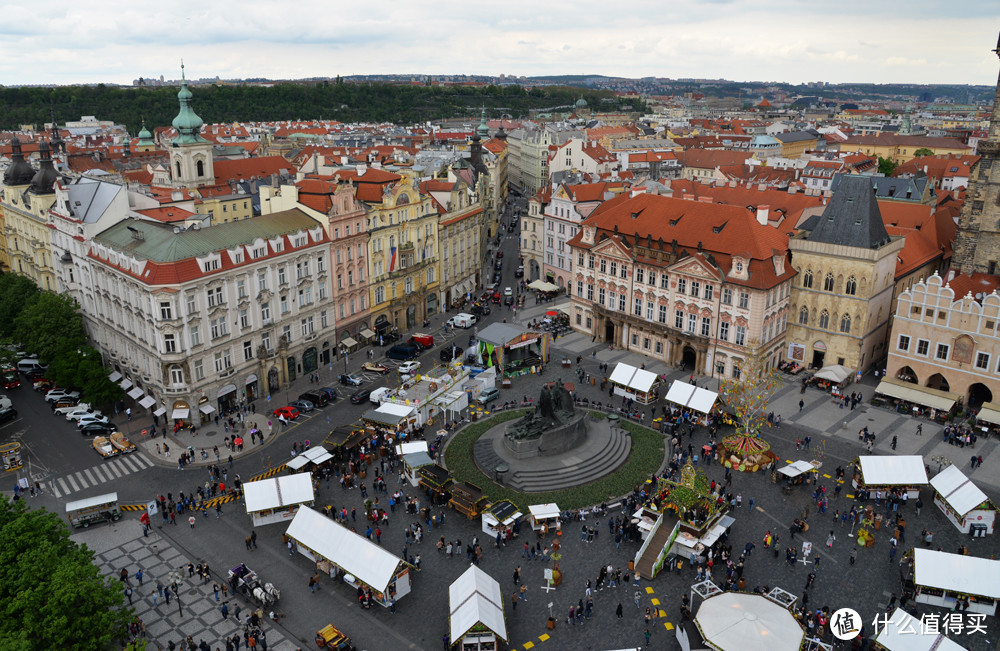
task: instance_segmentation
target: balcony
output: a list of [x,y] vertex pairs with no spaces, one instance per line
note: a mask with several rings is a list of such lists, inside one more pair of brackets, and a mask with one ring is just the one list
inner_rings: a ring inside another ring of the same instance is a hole
[[230,377],[234,375],[236,371],[235,367],[231,367],[224,370],[219,373],[219,378],[222,379]]

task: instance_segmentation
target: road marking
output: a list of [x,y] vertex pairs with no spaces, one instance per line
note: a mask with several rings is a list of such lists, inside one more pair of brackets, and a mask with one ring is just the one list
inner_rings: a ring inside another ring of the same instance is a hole
[[551,637],[547,634],[542,634],[544,635],[539,636],[539,640],[543,642],[548,640]]
[[119,457],[102,467],[105,473],[110,475],[110,474],[114,473],[113,479],[125,476],[131,472],[123,462],[123,458]]
[[669,631],[674,629],[674,626],[669,622],[665,622],[664,625],[665,629]]
[[115,479],[115,475],[105,466],[100,467],[94,467],[90,469],[96,479],[95,485],[98,483],[103,483]]
[[823,477],[828,479],[832,479],[832,477],[831,476],[827,474],[823,474]]
[[653,598],[652,597],[651,602],[654,606],[656,606],[660,605],[660,600],[657,598]]
[[73,490],[67,492],[75,492],[80,490],[80,487],[74,479],[72,475],[68,475],[66,478]]
[[526,649],[530,649],[534,647],[535,645],[534,643],[529,641],[529,642],[524,643],[523,647]]
[[652,594],[654,593],[654,589],[651,587],[647,586],[645,589],[646,593],[648,594]]
[[87,469],[81,471],[85,477],[89,479],[92,485],[95,485],[102,482],[96,480],[94,474],[92,473],[92,469]]
[[57,493],[62,493],[57,495],[58,498],[62,495],[68,494],[71,490],[66,482],[65,478],[60,477],[55,481]]
[[142,466],[136,463],[137,462],[130,457],[132,456],[123,456],[118,459],[118,463],[120,463],[124,468],[125,474],[129,474],[135,472],[137,472],[142,469]]

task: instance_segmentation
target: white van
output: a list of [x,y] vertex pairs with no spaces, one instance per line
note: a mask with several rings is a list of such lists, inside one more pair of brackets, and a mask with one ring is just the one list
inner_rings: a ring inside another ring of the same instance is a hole
[[38,371],[44,370],[44,368],[37,358],[26,358],[19,361],[17,365],[18,370],[22,373],[27,374],[33,371],[40,370]]
[[471,327],[477,323],[478,319],[475,315],[464,313],[459,313],[447,321],[447,324],[452,327],[461,327],[466,329]]

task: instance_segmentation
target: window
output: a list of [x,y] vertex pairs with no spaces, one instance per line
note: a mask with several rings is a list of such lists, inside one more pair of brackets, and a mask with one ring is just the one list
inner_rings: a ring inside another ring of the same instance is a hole
[[665,324],[667,319],[667,306],[660,304],[658,314],[658,321]]
[[291,343],[292,339],[291,326],[289,325],[284,325],[282,328],[282,335],[287,343]]
[[207,293],[207,303],[210,308],[217,305],[221,305],[223,301],[222,296],[222,287],[218,287],[213,289],[209,289]]
[[660,289],[669,289],[669,276],[666,274],[661,274],[660,279]]
[[613,261],[610,264],[610,275],[615,276],[617,275],[618,271],[618,266],[617,262]]
[[691,284],[691,291],[690,295],[693,297],[700,297],[700,282],[692,281]]
[[269,302],[261,303],[261,318],[263,324],[269,324],[271,321],[271,316]]
[[857,282],[854,276],[850,276],[847,281],[845,285],[845,294],[850,295],[855,295],[857,288]]
[[675,328],[679,329],[683,329],[684,312],[679,309],[675,311]]
[[599,288],[598,291],[598,304],[604,305],[605,301],[606,294],[604,288]]
[[325,260],[324,256],[320,255],[317,258],[317,272],[321,273],[325,272]]
[[650,348],[650,340],[648,337],[644,337],[643,340],[643,349],[645,350],[649,350]]
[[822,329],[828,329],[829,325],[829,313],[825,310],[821,312],[819,319],[819,327]]
[[193,362],[193,367],[194,377],[195,381],[199,381],[203,380],[205,376],[203,364],[202,360],[197,360]]
[[328,327],[328,320],[327,311],[323,310],[320,314],[320,318],[321,328],[325,328]]
[[588,301],[593,301],[594,293],[594,285],[589,283],[587,284],[586,297]]
[[231,359],[229,350],[227,349],[224,351],[216,352],[214,356],[215,369],[217,372],[221,372],[231,367]]
[[897,349],[901,351],[908,351],[910,346],[910,337],[905,335],[900,335],[898,341],[897,345]]
[[160,318],[163,320],[172,320],[172,304],[169,302],[160,302]]
[[578,326],[582,325],[582,316],[578,311],[575,316],[575,321]]
[[279,301],[280,307],[280,313],[283,315],[287,314],[289,311],[287,296],[281,296]]
[[343,288],[343,278],[342,274],[337,274],[337,284],[338,290],[342,290]]
[[246,281],[243,279],[238,279],[236,282],[238,299],[243,299],[247,297],[246,285]]
[[918,340],[916,354],[923,356],[927,356],[929,351],[929,340]]
[[947,360],[950,346],[945,344],[938,344],[936,351],[936,359],[941,360]]
[[190,330],[190,338],[192,347],[198,346],[201,344],[200,335],[200,328],[196,326],[192,326]]
[[248,341],[243,342],[243,348],[244,360],[247,361],[253,359],[253,352],[252,341]]
[[636,334],[632,334],[631,337],[631,342],[632,346],[638,346],[639,340],[638,335]]
[[688,332],[693,333],[696,331],[698,319],[697,315],[689,314],[688,317],[688,324],[687,328]]
[[187,315],[193,315],[197,311],[196,298],[195,294],[187,294],[186,299]]
[[656,272],[650,271],[648,275],[648,284],[651,286],[656,286],[657,276]]
[[832,273],[828,273],[824,280],[824,291],[828,291],[830,292],[834,291],[834,277]]
[[184,385],[184,379],[183,370],[179,367],[173,365],[170,369],[170,380],[172,385]]
[[583,282],[581,281],[577,281],[576,288],[576,295],[578,296],[582,296],[584,291]]
[[309,261],[306,260],[301,262],[296,263],[296,276],[297,280],[300,280],[309,275],[310,275],[309,265]]
[[637,268],[635,271],[635,282],[640,283],[644,283],[644,270],[641,268]]
[[813,274],[811,270],[808,270],[803,274],[802,285],[805,288],[812,288],[813,284]]
[[721,302],[726,305],[732,305],[733,295],[733,291],[728,288],[723,289]]
[[261,337],[262,345],[266,351],[271,352],[270,332],[263,332]]
[[285,266],[278,267],[278,279],[279,285],[287,284],[286,270]]
[[239,310],[239,317],[240,327],[245,329],[250,326],[248,311],[248,309],[244,308]]
[[634,315],[642,317],[642,312],[643,302],[641,298],[634,298]]
[[302,319],[300,323],[301,333],[304,337],[309,335],[314,332],[314,321],[312,316]]
[[989,366],[990,356],[988,353],[984,353],[980,352],[977,355],[975,364],[977,368],[987,370]]
[[375,303],[378,304],[385,302],[385,290],[383,286],[377,286],[374,293],[375,299]]
[[593,255],[588,255],[587,258],[587,265],[589,269],[594,269],[595,265],[595,260]]
[[744,346],[745,344],[746,330],[745,326],[737,325],[735,331],[735,338],[734,343],[739,346]]
[[302,307],[311,303],[312,301],[312,287],[307,286],[298,291],[298,296],[299,306]]
[[662,354],[663,350],[663,346],[661,341],[656,341],[654,346],[654,350],[656,354]]
[[749,293],[741,291],[739,295],[739,303],[738,307],[742,309],[748,309],[749,303]]
[[646,306],[646,321],[653,321],[654,311],[654,303],[651,301],[647,301]]
[[628,277],[628,266],[623,263],[620,270],[620,278],[625,279]]
[[258,272],[257,278],[258,282],[258,291],[262,292],[267,290],[267,278],[266,271],[262,270]]
[[704,292],[704,298],[707,300],[713,300],[713,285],[706,285]]
[[729,341],[729,328],[730,324],[727,322],[722,322],[720,325],[719,339],[722,341]]
[[683,278],[679,278],[677,282],[677,292],[681,294],[687,294],[687,280]]
[[599,267],[599,271],[602,273],[606,273],[606,260],[602,259],[600,261]]
[[711,327],[711,319],[708,317],[703,317],[701,324],[701,336],[706,337],[710,337]]
[[214,339],[227,335],[226,317],[219,317],[219,318],[211,320],[211,336]]
[[176,353],[176,339],[174,334],[164,334],[164,353]]
[[809,311],[807,307],[802,307],[799,312],[799,317],[798,322],[803,325],[808,324],[809,316]]
[[739,379],[741,375],[741,370],[739,366],[734,362],[734,364],[732,368],[732,377],[735,379]]
[[851,328],[851,317],[846,313],[841,317],[840,328],[840,332],[845,333],[849,333]]
[[610,309],[614,309],[616,303],[617,293],[613,291],[609,293],[609,297],[608,306]]

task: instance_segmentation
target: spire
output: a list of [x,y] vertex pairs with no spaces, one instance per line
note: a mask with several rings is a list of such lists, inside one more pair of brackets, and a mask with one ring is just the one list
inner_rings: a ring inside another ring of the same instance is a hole
[[173,144],[191,144],[207,141],[199,135],[203,121],[194,111],[191,105],[193,94],[187,86],[183,61],[181,65],[182,75],[181,87],[177,95],[180,106],[179,112],[172,122],[173,127],[177,130],[178,135]]
[[477,130],[477,134],[480,138],[485,140],[489,138],[489,132],[487,124],[486,117],[485,107],[483,107],[481,114],[481,121],[479,126]]

